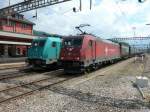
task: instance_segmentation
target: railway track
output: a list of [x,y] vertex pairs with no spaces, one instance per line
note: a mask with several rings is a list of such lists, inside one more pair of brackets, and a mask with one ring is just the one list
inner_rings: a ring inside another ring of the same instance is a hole
[[27,75],[28,75],[30,74],[23,71],[17,71],[19,70],[15,71],[12,71],[4,73],[5,72],[1,73],[0,74],[0,82],[2,80],[6,80],[7,79],[21,77]]
[[[7,88],[3,90],[0,90],[0,104],[4,103],[5,102],[10,101],[14,99],[14,100],[18,98],[32,94],[36,91],[37,91],[50,87],[55,86],[53,85],[61,84],[72,79],[76,77],[78,75],[75,75],[71,76],[67,75],[64,77],[62,77],[64,74],[63,70],[55,70],[57,71],[52,71],[51,74],[52,77],[45,78],[34,81],[27,83],[20,84],[16,86]],[[104,67],[105,72],[109,70],[111,68]],[[85,81],[86,80],[82,80],[78,83],[81,83]],[[87,80],[91,79],[92,78],[97,76],[93,76],[93,77],[86,79]],[[18,91],[22,93],[16,94]],[[43,85],[42,83],[47,83]],[[87,77],[85,74],[84,77]],[[6,98],[5,96],[6,94]],[[103,75],[103,72],[102,73]]]
[[[3,80],[10,79],[11,78],[15,78],[22,77],[27,75],[33,75],[39,73],[47,73],[44,71],[38,72],[34,71],[31,69],[19,69],[19,70],[5,71],[4,69],[3,73],[1,70],[0,75],[0,81]],[[32,73],[33,74],[31,74],[31,73]]]
[[[66,78],[62,77],[58,77],[64,74],[63,70],[57,70],[52,72],[51,73],[52,77],[46,78],[45,78],[38,80],[23,84],[13,87],[2,90],[0,90],[0,100],[0,104],[1,104],[8,101],[19,98],[25,96],[32,94],[36,91],[38,91],[46,88],[49,87],[59,84],[60,84],[71,79],[75,77],[76,76],[71,76],[70,78],[69,76]],[[18,89],[19,93],[22,88],[22,91],[21,92],[23,93],[15,95],[11,95],[10,96],[11,90],[13,94],[14,89],[16,94]],[[6,98],[5,98],[2,96],[1,95],[5,95],[10,97]],[[33,88],[29,88],[32,86],[36,86],[36,87],[32,89]],[[23,91],[25,90],[23,89],[28,89],[26,90],[24,91],[26,92],[22,92]],[[41,83],[41,85],[38,84]],[[47,84],[44,84],[45,83]]]
[[4,70],[11,69],[18,69],[22,67],[6,67],[4,68],[0,68],[0,70]]
[[0,65],[0,70],[15,69],[18,69],[26,66],[24,65],[26,64],[15,65],[11,64],[13,65],[2,65],[4,66]]

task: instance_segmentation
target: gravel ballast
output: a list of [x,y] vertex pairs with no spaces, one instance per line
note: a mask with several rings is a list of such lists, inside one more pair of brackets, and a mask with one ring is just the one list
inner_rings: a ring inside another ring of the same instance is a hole
[[[25,96],[25,97],[10,101],[0,105],[0,112],[150,112],[149,107],[150,109],[150,104],[147,100],[143,100],[138,90],[134,87],[132,82],[134,82],[136,77],[137,76],[141,75],[139,68],[142,64],[139,62],[133,62],[134,59],[128,59],[128,60],[106,67],[86,75],[84,75],[78,76],[70,80],[58,85],[53,86],[41,91],[36,91],[33,95]],[[145,92],[148,92],[145,90],[144,88]]]

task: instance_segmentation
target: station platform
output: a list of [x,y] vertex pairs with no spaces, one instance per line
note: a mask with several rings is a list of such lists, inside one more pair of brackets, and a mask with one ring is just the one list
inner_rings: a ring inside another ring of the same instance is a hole
[[0,64],[7,63],[12,63],[25,62],[26,58],[27,57],[20,57],[10,58],[0,57]]
[[25,65],[25,62],[17,62],[15,63],[0,63],[0,69],[2,67],[14,65],[15,66],[21,65]]
[[3,70],[8,69],[10,69],[13,68],[11,69],[16,68],[24,67],[25,66],[25,62],[16,62],[14,63],[0,63],[0,71]]

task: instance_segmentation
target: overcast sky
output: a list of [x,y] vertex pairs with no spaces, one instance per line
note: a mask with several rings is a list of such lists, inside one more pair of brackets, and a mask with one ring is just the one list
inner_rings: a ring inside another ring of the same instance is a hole
[[[74,13],[72,10],[73,7],[79,8],[79,0],[73,0],[70,2],[47,7],[40,9],[36,10],[38,11],[38,16],[37,20],[31,17],[35,15],[35,11],[32,11],[24,13],[26,18],[36,23],[36,24],[33,29],[45,31],[49,33],[54,33],[66,35],[71,34],[76,34],[78,33],[75,29],[74,27],[80,24],[87,24],[87,23],[91,25],[91,26],[83,29],[87,31],[87,32],[95,34],[104,38],[111,38],[115,36],[133,36],[133,27],[136,27],[135,32],[137,36],[146,36],[150,34],[150,26],[146,26],[145,24],[150,23],[150,0],[148,0],[144,3],[140,3],[136,2],[139,0],[93,0],[93,6],[91,11],[89,8],[89,1],[91,0],[82,0],[83,3],[82,8],[83,10],[80,12]],[[0,5],[1,9],[3,7],[8,6],[8,0],[0,0]],[[24,0],[11,0],[11,4],[13,4]]]

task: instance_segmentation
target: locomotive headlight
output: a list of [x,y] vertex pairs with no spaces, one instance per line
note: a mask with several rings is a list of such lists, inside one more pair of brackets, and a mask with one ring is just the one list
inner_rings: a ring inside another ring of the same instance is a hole
[[80,60],[80,57],[75,58],[78,60]]

